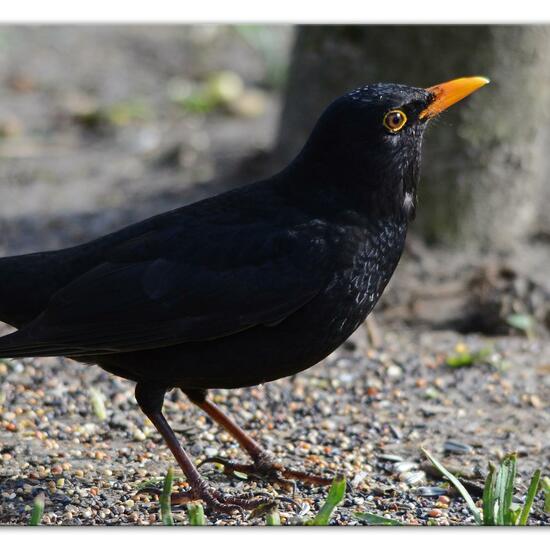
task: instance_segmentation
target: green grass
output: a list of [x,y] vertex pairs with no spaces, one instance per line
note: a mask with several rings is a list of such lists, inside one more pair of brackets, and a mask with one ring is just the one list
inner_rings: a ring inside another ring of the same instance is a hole
[[550,478],[546,477],[545,476],[542,480],[541,484],[544,496],[544,512],[546,513],[550,513]]
[[518,313],[509,315],[506,319],[507,324],[513,328],[519,331],[524,333],[527,338],[532,339],[535,337],[535,328],[536,324],[535,320],[532,316],[525,314],[520,314]]
[[281,524],[280,516],[278,510],[275,508],[270,511],[266,516],[266,525],[271,526],[280,526]]
[[405,525],[399,521],[394,519],[388,518],[375,514],[367,512],[361,512],[353,514],[355,518],[369,525],[388,526],[400,526]]
[[44,511],[44,507],[45,499],[44,493],[40,493],[34,500],[34,502],[30,520],[29,525],[32,526],[36,526],[40,525]]
[[341,475],[334,478],[325,502],[315,517],[307,522],[306,525],[317,526],[325,526],[329,524],[330,519],[336,508],[344,499],[346,488],[346,479]]
[[202,526],[206,525],[206,520],[204,511],[203,506],[199,503],[192,502],[187,504],[187,508],[189,519],[189,524],[193,526]]
[[98,419],[102,422],[106,420],[107,416],[105,405],[105,398],[101,392],[97,389],[93,387],[89,387],[89,393],[93,412]]
[[[346,479],[342,476],[336,476],[333,481],[325,502],[315,517],[300,523],[305,525],[318,526],[323,526],[328,525],[333,514],[337,506],[341,503],[344,498],[346,489]],[[166,526],[171,526],[175,525],[172,515],[171,508],[171,496],[174,476],[172,468],[170,466],[164,479],[164,484],[162,493],[160,497],[161,522]],[[267,526],[281,526],[281,521],[280,516],[275,502],[268,504],[260,505],[257,510],[253,511],[250,517],[256,517],[261,515],[265,515]],[[189,524],[195,526],[202,526],[206,525],[206,518],[203,507],[200,503],[192,502],[187,505],[187,510],[189,518]]]
[[493,352],[493,350],[489,348],[485,348],[475,352],[467,350],[447,356],[446,361],[446,365],[453,368],[459,368],[471,366],[478,363],[481,363],[489,357]]
[[174,526],[174,521],[172,516],[171,505],[171,497],[173,482],[173,471],[172,467],[169,467],[164,482],[163,490],[160,499],[161,520],[165,526]]
[[461,482],[427,451],[422,449],[424,453],[431,462],[451,483],[464,499],[477,525],[494,526],[527,526],[529,516],[534,500],[539,488],[541,472],[536,470],[531,480],[522,507],[512,502],[515,491],[515,487],[517,464],[517,456],[513,454],[506,455],[497,468],[489,463],[489,473],[485,481],[483,496],[483,511],[477,507],[473,499]]

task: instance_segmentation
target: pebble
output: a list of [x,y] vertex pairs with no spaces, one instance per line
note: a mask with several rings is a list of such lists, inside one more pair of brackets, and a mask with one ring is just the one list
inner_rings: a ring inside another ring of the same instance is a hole
[[420,483],[425,480],[426,476],[423,471],[416,471],[412,472],[408,472],[402,473],[398,478],[409,485],[414,485]]
[[144,441],[146,438],[146,436],[142,430],[138,429],[135,429],[133,433],[133,439],[136,441]]
[[216,448],[212,447],[208,447],[204,449],[204,451],[205,455],[209,458],[212,458],[218,455],[219,454],[219,450]]
[[397,473],[401,473],[410,471],[418,468],[418,464],[412,462],[408,462],[402,461],[404,462],[399,462],[394,465],[393,470]]
[[387,369],[387,375],[389,378],[396,379],[401,377],[403,373],[403,372],[402,368],[396,365],[390,365]]
[[449,453],[458,454],[465,454],[470,453],[474,450],[471,446],[454,440],[447,440],[444,445],[444,451]]
[[351,482],[351,485],[356,488],[357,487],[366,479],[368,474],[364,471],[359,471],[354,477]]
[[377,456],[380,460],[383,460],[393,462],[400,462],[404,461],[404,458],[398,455],[388,454],[381,454]]
[[446,489],[440,487],[434,486],[426,486],[424,487],[419,487],[417,491],[419,495],[426,496],[436,496],[445,495],[447,491]]

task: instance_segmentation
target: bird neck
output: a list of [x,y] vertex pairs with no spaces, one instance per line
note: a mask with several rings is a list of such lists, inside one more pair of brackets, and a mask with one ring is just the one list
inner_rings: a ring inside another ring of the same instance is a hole
[[416,173],[407,178],[408,173],[396,173],[385,166],[366,165],[337,157],[320,155],[306,146],[300,153],[281,173],[279,179],[296,201],[306,204],[313,209],[319,206],[323,209],[352,211],[367,217],[376,217],[405,223],[414,218],[416,199]]

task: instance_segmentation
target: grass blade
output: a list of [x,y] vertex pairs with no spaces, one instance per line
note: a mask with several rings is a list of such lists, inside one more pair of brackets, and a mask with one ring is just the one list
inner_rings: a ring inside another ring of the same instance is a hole
[[205,516],[203,506],[199,503],[187,503],[187,509],[189,517],[189,524],[193,526],[205,526],[206,524]]
[[512,454],[506,456],[502,461],[496,477],[495,488],[495,495],[497,503],[496,520],[496,525],[502,526],[515,524],[511,508],[514,489],[514,484],[516,472],[516,456]]
[[104,403],[105,399],[102,393],[94,387],[90,387],[89,391],[93,412],[100,421],[105,421],[107,417],[106,409]]
[[510,314],[506,319],[507,324],[514,328],[523,332],[527,338],[532,339],[535,337],[535,321],[533,317],[525,314]]
[[544,477],[542,481],[542,487],[544,494],[544,512],[546,513],[550,513],[550,478],[546,477]]
[[439,471],[443,475],[449,480],[464,499],[471,511],[475,521],[478,525],[482,525],[482,519],[479,510],[468,492],[459,480],[440,463],[425,449],[421,448],[422,451],[426,456]]
[[488,466],[489,469],[489,473],[485,483],[483,494],[483,524],[486,526],[495,526],[495,518],[494,514],[495,508],[495,468],[490,462]]
[[515,519],[512,514],[512,506],[516,473],[517,458],[515,454],[512,454],[508,462],[507,476],[506,480],[504,497],[505,515],[506,525],[515,525]]
[[541,470],[536,470],[531,480],[527,493],[526,499],[522,509],[521,514],[519,518],[518,525],[526,526],[531,509],[536,495],[538,491],[540,480],[541,474]]
[[501,526],[505,525],[504,520],[503,502],[504,496],[504,477],[505,473],[504,471],[505,465],[504,460],[500,465],[496,476],[495,485],[495,524]]
[[308,525],[319,526],[327,526],[334,511],[334,510],[343,499],[345,495],[346,485],[346,479],[342,476],[336,476],[333,481],[326,500],[319,512],[313,519],[308,522]]
[[355,513],[354,516],[357,520],[364,521],[368,525],[391,526],[400,526],[404,525],[404,524],[394,519],[388,518],[378,515],[367,512],[363,512],[359,513]]
[[280,517],[279,513],[277,509],[273,509],[273,510],[269,512],[266,516],[266,525],[271,526],[280,526],[281,524]]
[[29,526],[38,526],[41,522],[44,510],[45,498],[44,493],[39,493],[34,500],[33,508],[32,511]]
[[172,467],[169,467],[164,481],[163,491],[160,497],[160,503],[161,517],[162,521],[165,526],[173,526],[174,524],[171,509],[171,497],[173,482],[173,471]]

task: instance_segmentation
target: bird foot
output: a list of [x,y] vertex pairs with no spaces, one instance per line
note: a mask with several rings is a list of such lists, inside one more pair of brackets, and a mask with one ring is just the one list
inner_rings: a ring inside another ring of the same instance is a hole
[[300,481],[307,484],[324,486],[332,484],[332,479],[326,477],[284,467],[281,463],[277,462],[266,453],[262,455],[253,463],[249,464],[240,463],[221,457],[214,457],[205,459],[199,464],[199,468],[205,464],[210,463],[219,464],[223,467],[223,471],[226,475],[233,476],[237,473],[241,473],[253,476],[268,482],[272,482],[278,484],[290,492],[294,493],[295,489],[295,481]]
[[[236,511],[241,512],[244,516],[244,510],[253,510],[259,507],[273,504],[275,501],[273,497],[267,493],[245,494],[238,496],[228,495],[224,495],[219,491],[212,490],[206,483],[202,483],[197,487],[171,494],[171,506],[181,506],[197,500],[202,500],[208,509],[218,512],[226,513],[230,514]],[[145,487],[136,494],[152,494],[160,496],[163,490],[153,487]]]

